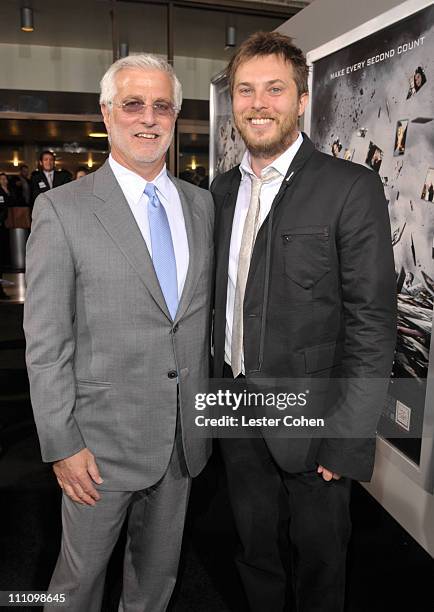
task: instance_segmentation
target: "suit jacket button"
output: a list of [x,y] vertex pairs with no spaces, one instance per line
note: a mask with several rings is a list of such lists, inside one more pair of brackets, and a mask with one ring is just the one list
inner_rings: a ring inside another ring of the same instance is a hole
[[176,323],[173,327],[172,331],[174,332],[172,333],[176,333],[178,331],[179,325],[177,324]]
[[173,379],[177,377],[177,371],[175,370],[170,370],[168,373],[168,378]]

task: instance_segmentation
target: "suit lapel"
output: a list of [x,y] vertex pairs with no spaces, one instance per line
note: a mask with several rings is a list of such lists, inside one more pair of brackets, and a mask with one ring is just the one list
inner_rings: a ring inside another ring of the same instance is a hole
[[[250,270],[253,271],[259,263],[260,258],[264,252],[267,231],[271,211],[275,211],[279,205],[289,205],[293,189],[298,178],[301,173],[303,168],[316,150],[312,142],[305,133],[302,133],[303,137],[303,142],[288,169],[279,190],[274,199],[269,213],[265,219],[258,232],[252,254],[251,261]],[[246,283],[249,285],[250,272]]]
[[226,308],[228,277],[229,256],[232,231],[232,227],[236,204],[241,178],[241,174],[237,166],[228,190],[220,204],[217,200],[216,221],[216,234],[215,238],[216,250],[216,282],[215,293],[216,329],[219,334],[222,329],[224,334],[223,320],[225,322],[226,314]]
[[[219,241],[217,257],[217,284],[219,281],[219,277],[227,279],[227,274],[232,226],[238,192],[241,179],[241,174],[238,170],[234,175],[230,188],[224,199],[220,213],[220,217],[218,225],[218,237]],[[282,200],[287,189],[310,158],[315,150],[314,145],[304,132],[303,135],[303,141],[288,170],[279,190],[271,206],[275,209]],[[259,242],[260,234],[264,233],[268,220],[268,215],[258,233],[257,242]]]
[[156,303],[170,320],[171,318],[155,272],[152,260],[143,237],[120,187],[107,161],[102,168],[95,173],[94,194],[99,201],[95,207],[94,213],[114,242],[134,269],[148,290]]
[[221,264],[222,270],[226,269],[225,274],[227,275],[232,228],[233,221],[238,193],[241,180],[241,174],[238,167],[231,183],[228,191],[225,195],[221,204],[220,208],[217,212],[216,235],[216,242],[218,246],[217,259],[217,267]]
[[226,265],[229,258],[229,254],[233,220],[234,216],[240,181],[234,181],[231,190],[225,195],[220,213],[220,227],[219,232],[220,236],[219,251],[219,257]]
[[179,194],[184,217],[189,251],[189,263],[184,287],[179,302],[177,313],[175,319],[176,322],[183,316],[189,305],[194,294],[195,288],[202,269],[206,246],[202,244],[203,230],[203,223],[196,207],[194,201],[189,201],[183,189],[182,182],[175,178],[169,172],[169,178],[174,184]]
[[40,174],[40,180],[39,178],[38,183],[42,178],[42,180],[46,186],[47,189],[50,189],[49,183],[47,178],[44,172],[41,169]]
[[[288,169],[279,189],[279,190],[274,199],[272,204],[272,208],[275,209],[282,200],[288,187],[291,187],[297,177],[298,174],[311,157],[315,150],[314,146],[312,142],[305,133],[302,133],[303,137],[303,141],[293,160]],[[265,226],[268,220],[268,216],[267,216],[260,230]]]

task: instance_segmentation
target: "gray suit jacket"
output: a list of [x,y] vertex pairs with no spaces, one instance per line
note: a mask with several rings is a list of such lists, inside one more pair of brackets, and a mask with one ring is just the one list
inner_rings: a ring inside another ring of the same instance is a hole
[[98,172],[40,195],[35,204],[32,229],[27,248],[27,292],[24,313],[24,326],[27,342],[26,355],[33,408],[44,461],[53,461],[67,457],[86,447],[95,455],[104,483],[100,488],[108,490],[138,490],[152,485],[161,478],[169,462],[176,429],[178,394],[185,456],[189,473],[194,476],[204,467],[210,452],[210,443],[193,435],[194,394],[203,390],[203,382],[208,376],[210,303],[213,257],[213,203],[208,192],[172,177],[182,203],[190,254],[189,267],[175,322],[171,320],[144,240],[107,161]]

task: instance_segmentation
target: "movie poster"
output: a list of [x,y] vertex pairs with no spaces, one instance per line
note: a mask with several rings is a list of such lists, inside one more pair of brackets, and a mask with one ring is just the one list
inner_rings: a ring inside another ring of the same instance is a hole
[[240,163],[245,150],[244,144],[235,126],[233,121],[231,100],[229,90],[228,82],[224,73],[221,73],[212,79],[210,98],[211,102],[210,115],[210,181],[218,174],[224,173]]
[[[389,206],[398,290],[398,342],[393,377],[412,379],[411,392],[407,392],[385,417],[390,417],[402,433],[408,432],[409,437],[421,436],[432,327],[434,288],[434,9],[432,5],[313,62],[310,136],[319,149],[332,155],[361,164],[378,173],[383,183]],[[419,451],[410,448],[407,453],[417,463]]]

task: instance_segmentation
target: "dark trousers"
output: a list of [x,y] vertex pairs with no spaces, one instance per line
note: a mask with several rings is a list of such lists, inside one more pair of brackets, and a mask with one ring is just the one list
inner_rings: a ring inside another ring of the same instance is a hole
[[251,612],[281,612],[285,611],[310,612],[341,612],[344,604],[346,552],[351,529],[349,510],[350,480],[345,478],[327,482],[315,471],[291,474],[280,469],[273,459],[263,438],[221,439],[220,446],[227,476],[230,501],[241,542],[241,549],[237,558],[237,564]]

